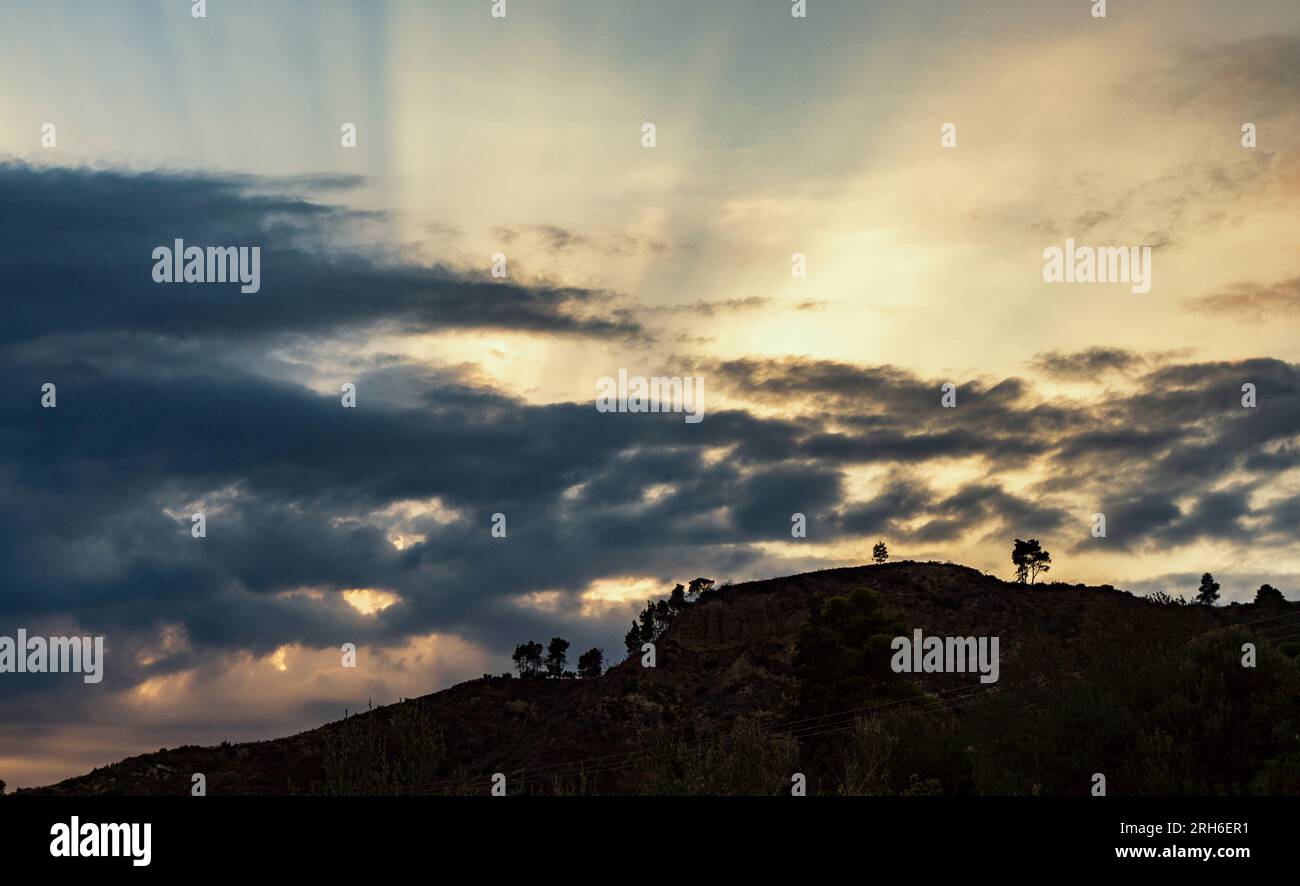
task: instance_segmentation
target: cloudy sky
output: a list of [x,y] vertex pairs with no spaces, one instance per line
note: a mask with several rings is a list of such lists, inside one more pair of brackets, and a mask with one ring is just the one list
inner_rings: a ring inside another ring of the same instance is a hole
[[[559,635],[617,656],[628,620],[646,598],[699,575],[734,581],[864,562],[880,537],[897,558],[954,560],[1009,578],[1012,538],[1042,538],[1059,580],[1192,594],[1202,570],[1216,573],[1226,601],[1249,599],[1262,581],[1300,593],[1300,7],[1292,0],[1123,2],[1094,19],[1091,0],[809,0],[807,19],[794,19],[785,0],[509,0],[506,19],[493,19],[490,0],[372,3],[211,0],[198,20],[186,0],[93,4],[51,1],[5,9],[0,65],[0,632],[105,635],[105,681],[89,687],[76,675],[0,675],[0,777],[13,787],[43,783],[159,746],[271,737],[507,667],[514,643]],[[192,244],[261,246],[262,289],[153,283],[151,251],[179,237]],[[1153,247],[1152,288],[1044,282],[1043,250],[1066,242]],[[706,418],[596,411],[597,379],[618,373],[703,377]],[[359,646],[359,668],[340,668],[340,645]],[[40,408],[42,384],[57,384],[57,408]],[[808,538],[791,538],[793,513],[807,514]],[[194,511],[207,514],[207,538],[189,534]],[[507,538],[490,536],[492,513],[507,515]],[[509,278],[490,276],[493,254],[507,256]],[[358,408],[341,407],[342,384],[356,384]],[[957,408],[940,407],[942,385],[956,385]],[[339,144],[343,124],[356,124],[356,148]],[[1092,514],[1106,514],[1107,537],[1092,537]],[[1244,383],[1256,385],[1258,406],[1242,407]],[[791,274],[793,253],[806,255],[807,277]],[[1257,147],[1242,147],[1243,124],[1255,124]],[[943,124],[956,125],[956,147],[940,144]]]

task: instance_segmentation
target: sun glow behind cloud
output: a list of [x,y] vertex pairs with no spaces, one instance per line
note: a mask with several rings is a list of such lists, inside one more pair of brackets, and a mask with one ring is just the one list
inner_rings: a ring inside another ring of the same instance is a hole
[[[1095,29],[1074,25],[1075,4],[955,2],[939,20],[925,3],[827,4],[798,32],[778,5],[770,22],[751,4],[627,3],[626,19],[599,3],[520,4],[500,29],[474,4],[269,4],[234,0],[197,27],[184,8],[48,2],[9,11],[0,43],[0,153],[40,164],[262,174],[357,173],[357,187],[306,192],[304,198],[384,213],[355,220],[347,232],[384,253],[481,276],[495,251],[509,255],[512,284],[585,287],[600,294],[578,307],[585,315],[640,323],[638,334],[543,334],[532,328],[350,328],[253,344],[230,363],[334,399],[340,381],[408,361],[467,391],[502,398],[477,408],[475,427],[502,403],[590,406],[599,376],[707,366],[708,431],[724,410],[841,435],[883,417],[916,427],[908,442],[926,444],[943,433],[928,411],[942,381],[958,382],[960,411],[975,384],[1026,379],[1023,435],[1032,446],[1099,416],[1098,435],[1145,430],[1149,415],[1124,409],[1165,353],[1183,360],[1300,359],[1297,313],[1205,315],[1200,300],[1240,285],[1246,295],[1295,277],[1300,264],[1295,76],[1253,75],[1249,61],[1282,22],[1300,28],[1294,2],[1261,1],[1244,10],[1207,2],[1148,3]],[[606,517],[668,513],[649,533],[688,519],[725,540],[715,546],[678,545],[673,570],[738,579],[866,559],[874,533],[787,539],[789,512],[805,506],[819,525],[902,484],[929,487],[934,499],[895,525],[916,540],[888,539],[895,557],[950,559],[1008,575],[1005,533],[1034,531],[1035,512],[962,510],[961,491],[983,484],[1030,503],[1063,501],[1062,544],[1085,540],[1088,516],[1141,489],[1142,476],[1105,462],[1111,498],[1067,472],[1071,459],[1014,462],[971,453],[901,463],[886,455],[837,465],[845,497],[817,513],[784,492],[755,529],[730,526],[736,501],[702,503],[684,475],[641,481],[622,498],[595,478],[525,459],[552,442],[547,413],[524,413],[540,430],[519,445],[493,426],[503,457],[469,492],[393,500],[387,448],[347,479],[368,493],[361,505],[336,505],[308,565],[338,538],[381,538],[376,572],[397,552],[412,583],[393,591],[383,577],[259,569],[252,553],[202,605],[237,611],[242,622],[194,641],[182,623],[199,605],[159,592],[167,627],[144,626],[132,660],[141,673],[95,719],[139,723],[131,729],[70,731],[48,740],[61,765],[2,763],[20,785],[140,750],[141,734],[197,743],[301,729],[363,701],[419,694],[506,664],[510,644],[542,629],[607,631],[672,585],[634,551],[585,553],[601,576],[491,557],[482,566],[509,597],[501,637],[482,624],[458,625],[358,647],[372,667],[348,673],[327,641],[281,643],[260,633],[261,617],[295,612],[308,627],[335,616],[360,633],[450,610],[468,622],[480,614],[442,595],[465,547],[457,528],[502,506],[528,478],[495,479],[517,465],[556,485],[560,517],[607,505]],[[1222,563],[1243,575],[1300,573],[1296,545],[1254,549],[1226,532],[1131,548],[1093,546],[1059,554],[1055,577],[1092,582],[1155,581]],[[774,397],[721,371],[725,359],[786,356],[911,371],[924,392],[886,403],[871,385],[841,397],[813,385]],[[1070,289],[1042,283],[1040,250],[1072,235],[1096,242],[1157,242],[1154,291],[1139,298],[1118,287]],[[776,434],[773,443],[740,435],[709,438],[690,469],[757,477],[782,458],[809,471],[831,462]],[[170,488],[151,503],[183,540],[193,511],[231,522],[260,505],[259,492],[218,478],[207,487]],[[143,554],[121,529],[84,538],[75,562],[58,564],[65,584],[115,578]],[[1099,344],[1150,357],[1138,370],[1056,378],[1034,362],[1038,354]],[[407,480],[428,489],[463,479],[473,451],[441,464],[470,434],[449,423]],[[1241,485],[1256,512],[1300,494],[1298,471],[1226,474],[1215,493]],[[362,401],[425,415],[457,398],[375,379]],[[209,574],[193,547],[175,555],[181,582]],[[1245,118],[1261,122],[1261,149],[1243,152],[1236,132]],[[670,460],[681,440],[618,454]],[[44,120],[59,123],[58,154],[37,147]],[[338,125],[358,124],[359,149],[340,149]],[[940,149],[939,126],[958,125],[958,148]],[[644,121],[659,127],[653,152],[637,143]],[[809,277],[790,276],[791,253],[808,256]],[[1296,438],[1263,452],[1285,464]],[[271,487],[301,466],[287,456]],[[1183,490],[1174,500],[1187,513],[1197,499]],[[1001,430],[974,430],[968,449]],[[275,529],[297,511],[269,511]],[[229,524],[202,542],[220,546]]]
[[377,589],[352,589],[343,591],[342,595],[349,605],[363,615],[373,615],[384,610],[402,600],[397,594]]

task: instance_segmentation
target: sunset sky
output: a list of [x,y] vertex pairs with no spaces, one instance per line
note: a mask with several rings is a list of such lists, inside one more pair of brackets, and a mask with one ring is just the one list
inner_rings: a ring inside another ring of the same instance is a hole
[[[1223,602],[1250,600],[1261,581],[1300,597],[1300,7],[1294,0],[1111,0],[1106,19],[1091,16],[1092,0],[810,0],[803,20],[782,0],[508,0],[507,18],[492,18],[490,0],[395,2],[212,0],[199,20],[187,0],[99,3],[6,4],[0,56],[0,633],[104,635],[105,679],[92,687],[75,675],[0,674],[0,777],[12,788],[42,784],[157,747],[273,737],[508,667],[515,643],[560,636],[620,659],[623,631],[643,602],[699,575],[733,582],[865,562],[880,538],[897,559],[955,561],[1009,578],[1011,540],[1034,536],[1053,554],[1052,579],[1189,595],[1207,570],[1223,584]],[[262,290],[154,284],[151,251],[180,237],[193,244],[261,246]],[[1044,282],[1043,250],[1066,242],[1153,247],[1152,289]],[[706,418],[596,412],[597,379],[618,374],[703,377]],[[359,646],[357,669],[339,667],[339,646]],[[39,407],[45,382],[58,384],[57,409]],[[207,538],[190,537],[192,512],[207,514]],[[357,385],[358,408],[341,408],[340,385]],[[794,512],[808,516],[808,538],[790,537]],[[508,257],[508,279],[489,275],[493,254]],[[507,538],[490,536],[491,514],[507,515]],[[940,407],[942,385],[957,385],[957,408]],[[1091,536],[1092,514],[1106,514],[1107,538]],[[356,124],[357,147],[340,146],[343,124]],[[1241,405],[1244,383],[1257,386],[1257,407]],[[792,254],[806,255],[807,277],[791,274]],[[1243,124],[1255,124],[1257,147],[1242,147]],[[956,125],[956,147],[941,146],[943,124]]]

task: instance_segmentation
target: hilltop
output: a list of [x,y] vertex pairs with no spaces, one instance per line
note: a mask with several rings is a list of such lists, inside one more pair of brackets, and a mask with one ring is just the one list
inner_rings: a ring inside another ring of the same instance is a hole
[[[1300,677],[1294,644],[1272,645],[1277,626],[1300,623],[1300,605],[1208,607],[1155,602],[1108,586],[1012,583],[954,564],[902,562],[814,572],[711,589],[681,613],[657,643],[656,668],[625,660],[597,679],[559,680],[487,677],[362,713],[293,736],[251,743],[183,747],[137,756],[26,794],[189,794],[192,773],[204,772],[210,795],[316,793],[488,793],[492,772],[506,773],[509,793],[778,792],[795,765],[810,773],[810,791],[866,793],[1086,793],[1091,772],[1105,771],[1116,788],[1135,793],[1299,792]],[[874,591],[884,609],[929,635],[1000,637],[1001,680],[983,689],[971,674],[912,675],[915,697],[808,721],[790,724],[800,712],[795,654],[800,632],[815,606],[863,588]],[[1261,644],[1258,667],[1240,667],[1242,638]],[[1220,718],[1217,698],[1235,707]]]

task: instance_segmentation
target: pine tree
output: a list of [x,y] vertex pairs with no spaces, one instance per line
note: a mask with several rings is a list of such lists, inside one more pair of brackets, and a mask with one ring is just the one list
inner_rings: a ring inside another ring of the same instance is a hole
[[1255,601],[1256,604],[1273,604],[1283,602],[1285,598],[1279,590],[1269,584],[1264,584],[1258,589]]
[[589,679],[601,676],[603,669],[603,650],[595,647],[579,655],[578,664],[578,676]]
[[1036,539],[1023,540],[1015,539],[1011,557],[1013,564],[1016,568],[1015,577],[1017,582],[1033,584],[1039,575],[1051,571],[1051,554],[1042,549],[1040,542]]
[[684,585],[677,583],[669,596],[668,605],[674,615],[678,613],[689,605],[686,597]]
[[1220,584],[1214,581],[1212,574],[1207,572],[1202,576],[1198,594],[1198,602],[1204,605],[1213,605],[1219,596]]
[[874,546],[872,550],[872,559],[875,564],[884,564],[889,558],[889,553],[886,545],[884,541],[880,540]]
[[570,643],[562,638],[553,637],[548,647],[545,664],[547,672],[550,677],[557,678],[563,677],[567,663],[567,653]]
[[712,579],[700,577],[690,581],[687,593],[688,598],[693,601],[703,594],[711,589],[715,583]]
[[652,642],[658,637],[655,620],[655,602],[647,600],[647,606],[642,611],[640,615],[640,632],[641,642]]
[[541,674],[543,667],[542,658],[543,648],[541,644],[534,641],[530,641],[516,646],[512,658],[520,677],[533,677]]
[[879,595],[867,589],[856,589],[848,596],[833,597],[812,609],[798,637],[794,660],[794,672],[798,687],[799,716],[818,716],[829,712],[847,710],[877,699],[908,697],[915,693],[907,680],[890,669],[890,651],[893,638],[906,633],[906,628],[897,615],[882,608]]

